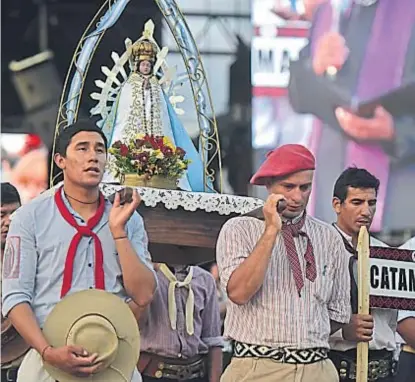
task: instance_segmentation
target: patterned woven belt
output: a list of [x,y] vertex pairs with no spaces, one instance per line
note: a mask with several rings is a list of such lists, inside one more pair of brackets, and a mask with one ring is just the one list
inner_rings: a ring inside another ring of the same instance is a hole
[[312,364],[324,360],[328,358],[328,350],[323,348],[302,349],[282,348],[273,348],[261,345],[252,345],[235,341],[234,346],[234,356],[238,358],[252,357],[257,358],[268,358],[281,363],[298,364]]

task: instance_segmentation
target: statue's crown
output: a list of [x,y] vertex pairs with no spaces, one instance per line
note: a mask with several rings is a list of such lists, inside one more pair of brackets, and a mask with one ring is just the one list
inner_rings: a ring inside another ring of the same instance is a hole
[[154,62],[156,59],[157,51],[157,47],[151,42],[147,40],[143,40],[136,42],[132,47],[132,54],[135,59],[139,61],[146,60]]

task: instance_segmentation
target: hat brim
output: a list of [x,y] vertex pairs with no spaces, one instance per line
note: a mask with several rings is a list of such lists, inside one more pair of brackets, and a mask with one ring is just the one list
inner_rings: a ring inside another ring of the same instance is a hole
[[265,181],[266,177],[262,176],[253,176],[250,181],[250,184],[259,186],[263,186],[265,185]]
[[266,163],[264,163],[263,167],[260,167],[256,174],[250,179],[250,184],[260,186],[264,186],[267,184],[267,180],[275,178],[281,178],[289,176],[295,174],[299,172],[308,171],[313,171],[316,169],[313,167],[305,168],[301,169],[284,172],[277,172],[270,166]]
[[16,336],[16,338],[1,347],[1,366],[15,361],[25,355],[30,348],[30,347],[21,336]]
[[274,177],[274,173],[275,174],[279,173],[276,170],[274,164],[273,166],[267,158],[263,164],[262,162],[262,164],[257,171],[252,177],[250,181],[250,184],[260,186],[264,186],[266,183],[266,179],[269,178]]
[[[128,305],[120,298],[110,293],[100,290],[92,289],[74,293],[66,297],[56,305],[47,318],[43,330],[44,334],[50,345],[54,347],[66,346],[68,333],[75,322],[82,317],[93,314],[101,315],[111,322],[116,331],[119,341],[117,356],[113,362],[109,367],[90,377],[86,380],[95,382],[102,381],[121,382],[130,381],[139,358],[140,346],[140,337],[138,324]],[[85,382],[86,379],[71,375],[44,362],[45,370],[50,374],[52,378],[61,382]]]

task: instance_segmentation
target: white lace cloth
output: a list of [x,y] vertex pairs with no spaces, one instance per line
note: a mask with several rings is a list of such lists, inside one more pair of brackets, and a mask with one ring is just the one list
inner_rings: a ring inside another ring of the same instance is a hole
[[[149,207],[154,207],[160,203],[162,203],[166,209],[176,209],[180,207],[188,211],[203,210],[207,212],[216,212],[221,215],[230,215],[231,213],[240,214],[244,214],[249,212],[264,205],[263,200],[255,198],[215,193],[191,192],[186,191],[170,190],[142,187],[135,187],[141,197],[144,204]],[[101,183],[100,188],[106,198],[126,187],[121,185],[116,185]],[[62,182],[49,189],[37,197],[41,197],[49,194],[62,185]]]
[[[136,187],[137,190],[146,206],[154,207],[161,202],[166,209],[177,209],[179,206],[188,211],[203,210],[207,212],[216,212],[222,215],[228,215],[232,213],[240,214],[244,214],[264,205],[262,200],[250,197],[246,197],[223,194],[195,192],[172,190],[168,190],[143,187]],[[102,183],[101,190],[106,198],[126,186],[120,185],[112,185]]]

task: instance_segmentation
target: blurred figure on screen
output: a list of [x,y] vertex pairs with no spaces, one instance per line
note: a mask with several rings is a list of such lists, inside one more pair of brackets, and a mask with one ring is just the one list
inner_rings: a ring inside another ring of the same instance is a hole
[[11,171],[10,176],[10,181],[18,190],[23,204],[34,198],[47,188],[48,165],[47,162],[47,152],[42,149],[37,149],[29,152],[22,157]]
[[327,0],[303,0],[304,6],[304,15],[306,19],[311,21],[313,17],[314,13],[314,12],[319,5],[326,1]]
[[4,157],[3,152],[1,155],[2,160],[1,158],[0,177],[1,181],[7,181],[9,180],[9,176],[11,172],[11,165],[8,159],[3,159]]
[[23,156],[31,151],[39,149],[43,147],[43,143],[41,139],[38,135],[32,134],[28,134],[26,135],[24,145],[20,152],[20,155]]
[[[339,87],[362,100],[374,99],[410,81],[415,75],[415,0],[355,0],[342,2],[345,6],[341,14],[339,23],[334,23],[336,12],[330,1],[323,2],[315,11],[309,38],[309,44],[301,51],[299,60],[304,68],[311,66],[316,74],[323,76],[330,67],[337,68],[337,73],[334,80]],[[317,168],[313,193],[309,206],[309,212],[326,221],[332,220],[333,216],[329,202],[331,190],[338,173],[353,165],[366,169],[380,179],[377,213],[371,229],[376,232],[385,229],[400,230],[414,228],[414,221],[407,209],[407,200],[415,191],[415,114],[395,118],[382,107],[377,107],[372,118],[361,118],[340,108],[330,112],[330,117],[333,121],[329,126],[315,121],[308,146],[314,153],[317,159]],[[296,74],[291,72],[289,91],[299,110],[306,100],[303,94],[306,90],[304,81],[296,80]],[[338,32],[333,31],[333,25],[339,28]]]
[[301,2],[297,0],[292,0],[288,2],[287,0],[276,0],[274,7],[272,10],[276,15],[288,21],[311,21],[313,16],[314,10],[322,3],[327,0],[302,0]]

